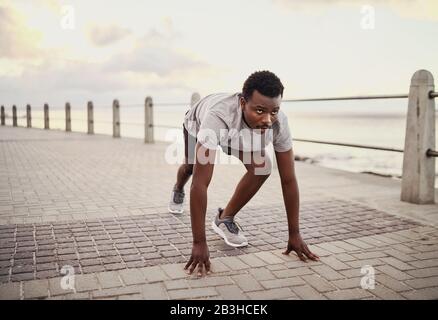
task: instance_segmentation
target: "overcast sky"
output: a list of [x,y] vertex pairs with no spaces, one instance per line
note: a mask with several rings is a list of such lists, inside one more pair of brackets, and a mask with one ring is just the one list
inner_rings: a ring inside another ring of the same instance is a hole
[[174,0],[142,1],[138,0],[110,1],[0,0],[0,102],[9,108],[11,104],[40,106],[44,103],[61,106],[67,101],[84,106],[88,100],[106,104],[117,98],[123,103],[142,103],[146,95],[152,95],[156,102],[176,102],[188,101],[191,93],[197,91],[204,95],[215,92],[234,92],[240,90],[245,79],[252,71],[269,69],[280,77],[286,87],[285,98],[366,94],[407,93],[411,76],[417,69],[429,69],[438,79],[438,0],[375,0],[363,1],[323,0],[311,1],[289,0]]

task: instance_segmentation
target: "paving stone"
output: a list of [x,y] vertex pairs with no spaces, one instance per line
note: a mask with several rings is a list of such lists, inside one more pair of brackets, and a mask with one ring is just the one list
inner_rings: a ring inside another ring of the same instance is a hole
[[308,285],[305,285],[301,286],[295,286],[291,288],[292,291],[298,295],[301,299],[312,300],[326,300],[326,297],[320,293],[310,286]]
[[241,275],[236,275],[231,277],[234,282],[241,288],[243,292],[254,291],[263,289],[263,288],[255,278],[248,274],[239,274]]
[[314,272],[317,273],[324,278],[329,281],[343,279],[344,277],[343,275],[334,270],[328,266],[324,265],[320,265],[322,266],[313,266],[311,267]]
[[49,296],[49,287],[48,280],[35,280],[33,281],[27,281],[23,283],[24,300],[25,299],[45,298]]
[[162,265],[161,267],[165,273],[169,276],[170,279],[177,279],[186,278],[187,276],[186,272],[184,269],[185,263],[183,264],[178,264],[166,265]]
[[274,289],[260,291],[248,292],[247,294],[251,300],[275,300],[293,298],[297,298],[296,294],[292,292],[289,288],[278,288]]
[[244,263],[239,259],[236,257],[225,257],[220,259],[220,261],[232,270],[240,270],[249,268],[249,266]]
[[336,291],[332,291],[324,293],[329,299],[336,300],[355,300],[369,297],[373,297],[373,295],[369,292],[367,290],[355,288],[356,289],[349,289]]
[[89,274],[85,275],[76,275],[75,278],[75,285],[76,291],[80,293],[86,291],[90,291],[99,289],[99,285],[96,276],[92,274]]
[[199,287],[203,287],[227,285],[233,284],[233,281],[227,276],[206,276],[206,277],[191,279],[187,281],[190,287],[195,288]]
[[21,298],[20,287],[20,283],[6,283],[4,284],[0,284],[0,300],[18,300]]
[[109,271],[111,272],[106,272],[98,273],[97,276],[100,287],[103,289],[113,288],[122,286],[122,283],[117,272],[115,272]]
[[164,286],[162,283],[154,283],[152,284],[146,284],[141,287],[142,291],[143,298],[147,300],[165,300],[169,299],[168,295]]
[[436,276],[434,277],[432,277],[417,279],[406,280],[405,283],[409,286],[416,289],[421,289],[431,287],[438,287],[438,277]]
[[175,300],[194,298],[200,298],[212,296],[217,296],[218,292],[213,288],[206,287],[206,288],[183,289],[179,290],[169,290],[168,293],[170,299],[177,299]]
[[264,280],[272,280],[276,279],[276,278],[273,273],[269,270],[265,268],[252,268],[251,270],[250,268],[250,273],[255,279],[259,281]]
[[294,287],[296,286],[305,285],[305,283],[301,278],[297,277],[292,277],[290,278],[286,278],[270,280],[266,280],[260,281],[260,283],[264,288],[269,289],[285,287]]
[[241,290],[237,285],[227,285],[223,286],[219,286],[215,287],[216,290],[223,299],[228,300],[247,300],[248,298]]
[[313,275],[306,275],[300,276],[303,280],[314,288],[319,292],[324,292],[336,290],[338,289],[334,286],[328,281],[320,276],[316,274],[311,274]]
[[124,269],[126,270],[122,270],[118,271],[120,277],[125,285],[129,286],[130,285],[137,285],[146,283],[147,281],[145,276],[144,273],[137,269]]
[[159,266],[152,266],[154,267],[150,267],[142,269],[142,272],[146,278],[149,282],[156,282],[165,280],[169,280],[169,278]]

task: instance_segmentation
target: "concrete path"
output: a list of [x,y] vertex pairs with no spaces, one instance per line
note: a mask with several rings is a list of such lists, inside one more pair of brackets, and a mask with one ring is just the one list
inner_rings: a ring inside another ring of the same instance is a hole
[[[245,169],[239,164],[216,165],[210,189],[207,217],[207,236],[214,273],[202,279],[184,274],[183,267],[191,253],[191,229],[187,203],[185,215],[177,216],[167,213],[167,205],[178,165],[164,162],[167,143],[147,145],[139,139],[126,138],[114,139],[109,136],[36,129],[0,127],[0,299],[250,299],[438,299],[438,205],[414,205],[400,202],[400,181],[391,179],[324,168],[300,162],[296,163],[301,199],[301,231],[309,246],[322,257],[320,262],[303,263],[294,255],[284,257],[281,253],[287,242],[287,226],[278,174],[275,170],[260,191],[238,215],[238,220],[250,242],[248,248],[236,249],[228,247],[209,227],[217,208],[226,204]],[[372,275],[374,271],[375,284],[372,289]],[[67,288],[74,281],[74,289]]]

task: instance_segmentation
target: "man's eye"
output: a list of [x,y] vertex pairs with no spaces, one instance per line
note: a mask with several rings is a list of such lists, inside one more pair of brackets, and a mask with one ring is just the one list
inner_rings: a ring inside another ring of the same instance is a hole
[[257,114],[262,114],[263,112],[263,110],[262,109],[258,109],[256,110]]
[[278,113],[278,111],[274,111],[273,110],[272,115],[277,115]]

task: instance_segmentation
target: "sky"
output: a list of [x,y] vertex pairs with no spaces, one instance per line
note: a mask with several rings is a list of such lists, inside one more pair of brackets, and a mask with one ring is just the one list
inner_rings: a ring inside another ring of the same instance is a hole
[[121,104],[142,104],[148,94],[158,103],[190,101],[190,95],[196,91],[203,96],[216,92],[236,92],[241,90],[244,80],[255,70],[269,70],[277,74],[285,85],[285,98],[298,98],[369,94],[385,94],[408,93],[411,75],[418,69],[427,69],[438,77],[438,0],[308,0],[215,0],[158,0],[91,1],[79,0],[62,1],[50,0],[0,0],[0,104],[9,108],[13,103],[22,108],[28,103],[34,106],[50,105],[62,106],[68,101],[74,105],[86,106],[87,101],[110,106],[113,99],[119,99]]

